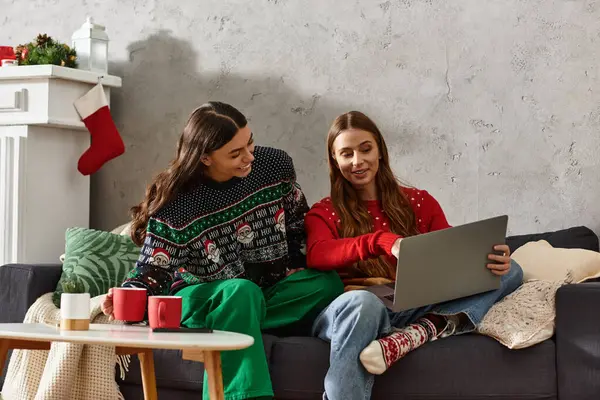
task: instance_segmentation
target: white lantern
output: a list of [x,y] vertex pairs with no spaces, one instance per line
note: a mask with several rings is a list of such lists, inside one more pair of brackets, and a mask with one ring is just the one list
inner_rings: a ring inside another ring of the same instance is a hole
[[77,53],[78,65],[77,69],[87,70],[106,74],[108,71],[108,36],[105,31],[105,26],[94,24],[93,19],[89,16],[86,21],[79,30],[73,33],[72,38],[72,45],[75,49]]

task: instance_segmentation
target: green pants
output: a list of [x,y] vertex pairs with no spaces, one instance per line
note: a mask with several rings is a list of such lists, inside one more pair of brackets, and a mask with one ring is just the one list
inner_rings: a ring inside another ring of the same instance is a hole
[[[263,290],[250,280],[238,279],[224,280],[190,286],[180,290],[177,295],[183,297],[182,325],[188,327],[209,328],[248,334],[254,338],[254,344],[247,349],[235,351],[225,351],[221,353],[225,399],[230,400],[238,400],[264,396],[274,396],[260,329],[278,328],[314,317],[334,299],[343,292],[343,284],[335,271],[327,272],[306,269],[290,275],[273,286]],[[203,398],[208,400],[208,389],[207,378],[205,373]]]

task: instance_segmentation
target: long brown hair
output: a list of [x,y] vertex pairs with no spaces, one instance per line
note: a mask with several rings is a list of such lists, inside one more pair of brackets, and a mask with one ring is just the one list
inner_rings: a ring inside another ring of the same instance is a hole
[[[374,137],[381,157],[378,170],[375,178],[380,201],[384,212],[390,220],[390,231],[404,237],[418,234],[414,213],[407,198],[400,188],[400,182],[394,175],[390,167],[387,146],[380,131],[374,122],[363,113],[356,111],[351,111],[337,117],[334,121],[328,133],[327,141],[332,203],[338,212],[340,223],[338,229],[341,237],[354,237],[372,232],[372,226],[373,222],[365,203],[361,201],[356,191],[352,186],[343,176],[334,157],[333,145],[336,138],[345,130],[354,129],[370,132]],[[357,263],[355,268],[369,276],[374,276],[395,279],[396,275],[396,267],[388,264],[383,257]]]
[[187,189],[201,178],[204,170],[204,165],[201,161],[201,157],[220,148],[232,140],[238,130],[247,126],[247,119],[243,114],[231,105],[219,102],[209,102],[199,107],[192,112],[177,143],[176,157],[169,163],[168,168],[154,177],[152,183],[147,187],[144,200],[138,205],[131,208],[130,213],[132,218],[131,237],[136,244],[140,245],[144,242],[148,222],[150,217],[175,198],[178,193]]

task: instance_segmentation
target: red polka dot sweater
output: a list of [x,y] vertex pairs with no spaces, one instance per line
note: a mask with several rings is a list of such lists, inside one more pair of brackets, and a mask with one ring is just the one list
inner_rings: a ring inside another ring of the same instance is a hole
[[[389,231],[389,220],[383,212],[380,201],[367,201],[367,208],[373,220],[373,232],[352,238],[341,238],[338,232],[339,219],[330,198],[328,197],[313,205],[305,218],[305,228],[307,236],[307,267],[323,270],[338,270],[342,276],[347,275],[347,270],[360,260],[365,260],[382,256],[387,256],[389,262],[395,265],[396,261],[391,252],[392,245],[400,236]],[[424,233],[444,229],[450,227],[443,211],[438,202],[427,191],[411,188],[400,187],[407,196],[415,215],[419,232]]]

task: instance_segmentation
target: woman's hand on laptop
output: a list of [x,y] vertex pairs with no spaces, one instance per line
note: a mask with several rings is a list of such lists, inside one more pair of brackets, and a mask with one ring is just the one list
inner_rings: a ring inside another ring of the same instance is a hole
[[487,264],[487,268],[494,274],[500,276],[507,274],[510,270],[511,266],[510,249],[507,245],[496,245],[493,250],[504,253],[502,255],[494,254],[489,254],[487,258],[494,262]]
[[391,251],[392,255],[398,259],[399,255],[400,247],[400,243],[402,240],[402,238],[398,238],[394,243],[391,249]]

